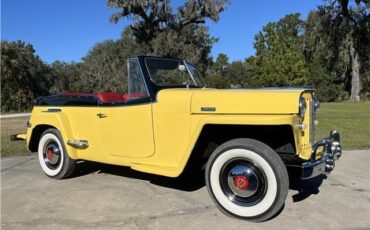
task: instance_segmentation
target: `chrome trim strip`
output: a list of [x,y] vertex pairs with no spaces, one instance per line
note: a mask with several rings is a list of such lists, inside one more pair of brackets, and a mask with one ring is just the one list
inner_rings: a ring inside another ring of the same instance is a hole
[[68,140],[67,143],[69,145],[76,148],[80,149],[84,149],[88,147],[89,145],[87,140]]
[[186,67],[188,73],[189,73],[192,80],[195,85],[196,87],[197,85],[197,84],[193,76],[193,75],[190,70],[187,63],[186,62],[185,60],[184,63]]

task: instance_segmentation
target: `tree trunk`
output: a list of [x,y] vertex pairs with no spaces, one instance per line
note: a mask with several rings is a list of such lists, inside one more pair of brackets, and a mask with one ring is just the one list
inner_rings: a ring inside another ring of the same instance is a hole
[[350,44],[350,48],[351,68],[351,92],[350,99],[348,99],[352,102],[356,102],[360,101],[361,82],[360,77],[360,66],[359,55],[357,51],[354,46],[354,42],[353,40]]

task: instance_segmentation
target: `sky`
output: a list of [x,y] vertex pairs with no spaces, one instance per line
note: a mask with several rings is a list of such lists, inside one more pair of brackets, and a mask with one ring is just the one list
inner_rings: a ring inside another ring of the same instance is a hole
[[[129,24],[129,20],[120,21],[117,25],[109,22],[109,16],[116,10],[107,8],[107,0],[1,0],[1,39],[10,41],[21,40],[32,44],[40,58],[48,63],[58,60],[69,62],[74,61],[80,61],[96,43],[109,39],[119,39],[123,28]],[[209,21],[205,25],[209,26],[211,36],[218,37],[220,42],[214,44],[211,55],[215,58],[220,53],[226,53],[231,61],[242,60],[256,53],[253,47],[254,36],[268,22],[276,21],[290,13],[301,13],[303,20],[307,17],[310,10],[315,10],[322,0],[232,0],[226,11],[221,14],[220,20],[216,23]],[[183,1],[177,0],[170,2],[174,7],[181,5]]]

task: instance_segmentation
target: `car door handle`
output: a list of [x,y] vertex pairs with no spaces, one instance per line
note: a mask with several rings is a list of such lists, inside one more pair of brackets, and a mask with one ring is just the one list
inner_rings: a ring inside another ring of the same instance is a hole
[[97,115],[99,118],[103,118],[107,117],[107,115],[102,113],[98,113]]

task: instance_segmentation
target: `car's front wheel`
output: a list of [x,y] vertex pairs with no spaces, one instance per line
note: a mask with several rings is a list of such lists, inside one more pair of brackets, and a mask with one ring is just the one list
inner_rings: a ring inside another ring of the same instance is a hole
[[46,130],[42,135],[39,142],[38,149],[38,156],[40,165],[45,174],[50,177],[57,179],[63,179],[69,177],[73,172],[75,168],[75,160],[71,159],[68,155],[65,147],[63,141],[62,137],[59,131],[56,129],[51,128]]
[[285,202],[289,186],[288,174],[285,165],[275,151],[265,144],[256,140],[243,138],[229,141],[219,146],[212,154],[207,164],[205,177],[208,190],[212,198],[220,210],[226,214],[235,217],[257,222],[265,221],[277,213],[281,209]]

